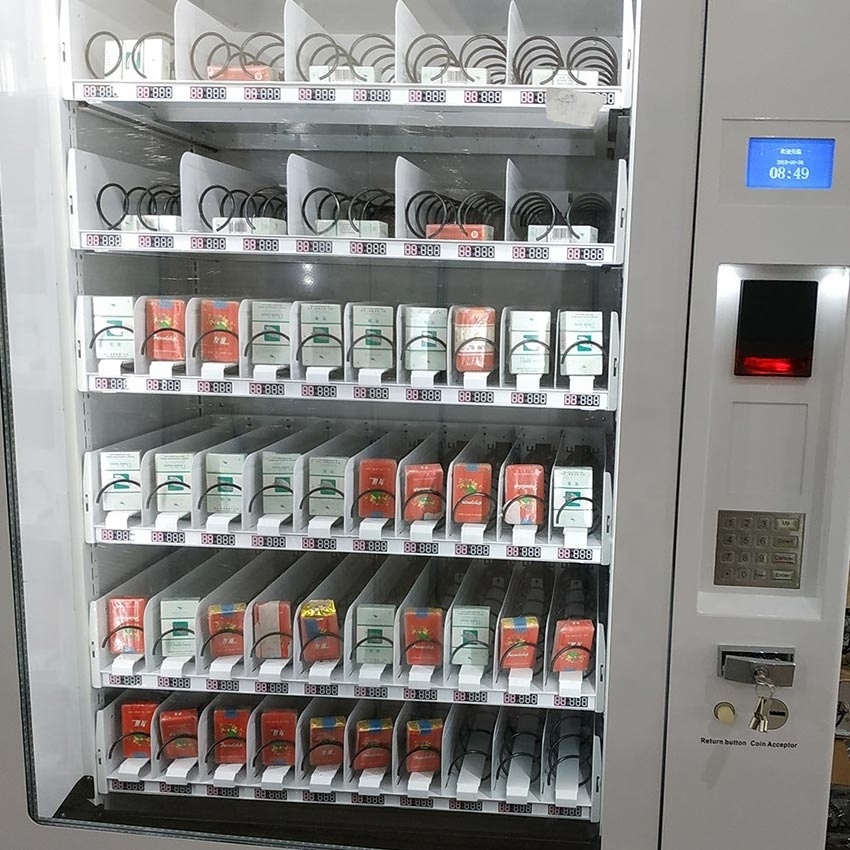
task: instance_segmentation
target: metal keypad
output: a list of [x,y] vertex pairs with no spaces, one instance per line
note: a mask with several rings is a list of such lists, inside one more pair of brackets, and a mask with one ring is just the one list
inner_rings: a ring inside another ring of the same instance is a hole
[[714,585],[725,586],[800,589],[805,519],[805,513],[789,513],[732,511],[719,511],[718,515]]

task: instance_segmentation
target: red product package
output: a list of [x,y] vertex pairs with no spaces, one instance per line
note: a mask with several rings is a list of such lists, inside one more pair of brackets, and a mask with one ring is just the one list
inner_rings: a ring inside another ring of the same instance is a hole
[[431,239],[462,241],[492,241],[494,237],[494,228],[488,225],[472,224],[463,225],[457,224],[427,224],[426,229],[426,238]]
[[439,770],[441,765],[441,758],[443,723],[441,719],[407,721],[406,730],[407,755],[404,764],[409,772],[434,772]]
[[319,661],[339,660],[341,657],[342,643],[339,637],[340,629],[336,606],[334,600],[311,600],[304,603],[301,609],[300,624],[303,655],[302,660],[309,664]]
[[455,310],[453,319],[455,362],[457,371],[461,373],[470,372],[492,372],[495,368],[496,310],[489,307],[460,307]]
[[159,717],[160,741],[163,757],[167,760],[198,757],[198,710],[194,708],[181,709],[162,711]]
[[231,301],[219,301],[206,299],[201,301],[200,310],[200,352],[202,362],[235,363],[239,362],[239,302]]
[[410,608],[403,612],[402,619],[404,638],[404,659],[407,664],[437,667],[442,666],[444,611],[439,608]]
[[216,764],[245,764],[247,757],[247,732],[251,709],[247,708],[218,708],[213,711],[213,728],[214,742],[220,742],[215,746],[214,757]]
[[261,761],[263,766],[295,766],[295,740],[298,712],[294,709],[270,709],[262,712],[260,719],[261,733]]
[[147,599],[140,597],[132,598],[112,598],[107,601],[107,626],[110,636],[108,645],[111,652],[115,654],[144,654],[144,615]]
[[393,720],[389,718],[361,720],[357,722],[355,733],[355,755],[353,761],[353,769],[357,771],[367,769],[387,769],[390,765],[392,746]]
[[212,658],[216,658],[228,656],[241,656],[244,651],[243,629],[245,612],[247,607],[245,603],[211,605],[208,609],[208,626],[210,638],[209,653]]
[[595,627],[593,621],[588,619],[570,619],[558,621],[556,625],[552,656],[552,672],[575,671],[586,672],[591,662]]
[[172,299],[148,298],[146,302],[146,334],[147,340],[145,353],[151,361],[168,361],[173,362],[185,360],[185,313],[186,305],[184,301]]
[[121,704],[121,722],[122,752],[124,758],[151,758],[151,728],[154,714],[158,706],[157,702],[136,702]]
[[505,468],[505,486],[504,503],[507,509],[504,513],[504,521],[510,525],[543,525],[545,510],[545,471],[543,466],[535,464],[512,464]]
[[499,653],[501,669],[530,669],[534,667],[537,651],[537,645],[539,638],[539,621],[537,617],[517,617],[515,618],[502,618],[500,626],[500,640]]
[[358,489],[357,512],[361,519],[369,518],[392,519],[395,514],[395,496],[397,461],[393,459],[370,458],[360,461],[358,473]]
[[438,520],[445,514],[445,496],[444,473],[441,464],[411,464],[405,468],[403,477],[404,519],[409,522],[425,520]]
[[488,523],[491,511],[492,466],[488,464],[459,463],[454,466],[452,496],[453,518],[456,523]]
[[287,601],[269,601],[255,604],[254,609],[254,654],[257,659],[285,659],[290,657],[292,653],[292,622],[291,603]]
[[211,65],[207,67],[207,76],[209,80],[222,81],[249,82],[268,82],[277,80],[278,76],[271,66],[245,63],[244,67],[240,64],[233,66],[225,66]]
[[344,753],[344,733],[346,721],[346,716],[332,716],[330,717],[315,717],[310,719],[309,754],[309,762],[312,767],[342,765]]

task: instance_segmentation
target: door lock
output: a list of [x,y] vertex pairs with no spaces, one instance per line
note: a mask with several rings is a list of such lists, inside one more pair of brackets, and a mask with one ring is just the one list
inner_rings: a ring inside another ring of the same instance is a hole
[[794,648],[719,646],[718,651],[718,676],[728,681],[751,685],[757,682],[760,678],[769,680],[774,688],[788,688],[793,686],[796,668]]

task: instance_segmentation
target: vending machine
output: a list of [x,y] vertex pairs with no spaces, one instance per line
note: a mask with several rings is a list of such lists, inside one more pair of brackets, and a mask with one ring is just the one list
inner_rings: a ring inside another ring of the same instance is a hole
[[848,552],[844,372],[847,349],[849,136],[837,90],[848,63],[838,43],[850,13],[827,2],[765,11],[754,0],[683,4],[669,0],[253,0],[39,0],[0,6],[0,194],[3,231],[3,392],[6,506],[0,624],[3,658],[0,820],[9,850],[111,850],[209,846],[509,848],[521,841],[559,848],[706,850],[719,846],[817,848],[823,839]]

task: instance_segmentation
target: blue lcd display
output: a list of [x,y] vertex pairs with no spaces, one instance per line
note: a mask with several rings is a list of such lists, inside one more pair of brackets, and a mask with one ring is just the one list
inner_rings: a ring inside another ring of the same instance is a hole
[[747,187],[751,189],[827,190],[832,188],[835,150],[835,139],[752,138],[749,141],[746,181]]

